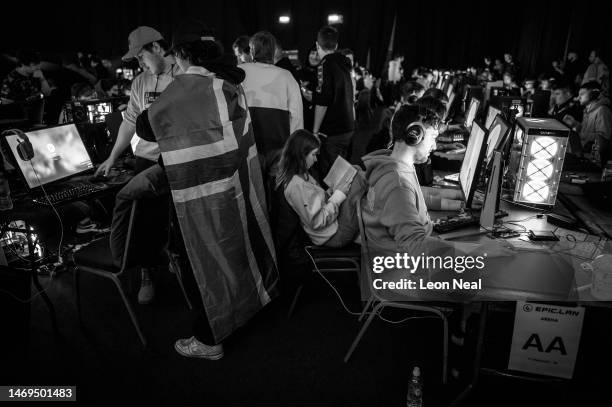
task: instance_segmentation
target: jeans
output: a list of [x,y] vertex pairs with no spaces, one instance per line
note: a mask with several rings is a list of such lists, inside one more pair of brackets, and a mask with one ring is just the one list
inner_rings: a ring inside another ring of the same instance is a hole
[[348,148],[351,143],[354,132],[350,132],[333,135],[328,135],[328,138],[322,139],[322,143],[318,165],[319,175],[321,179],[325,178],[337,157],[340,156],[348,160]]
[[126,243],[132,203],[137,200],[141,201],[138,212],[138,218],[145,220],[134,225],[136,236],[133,248],[134,252],[132,259],[135,263],[145,267],[151,267],[160,264],[162,257],[158,256],[164,249],[168,239],[168,224],[169,216],[167,199],[160,199],[169,197],[170,191],[165,172],[157,163],[133,177],[119,192],[116,197],[111,228],[110,243],[111,251],[115,265],[121,266],[123,259]]

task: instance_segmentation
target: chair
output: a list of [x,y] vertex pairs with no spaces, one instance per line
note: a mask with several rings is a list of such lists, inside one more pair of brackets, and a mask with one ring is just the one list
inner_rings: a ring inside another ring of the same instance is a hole
[[[359,273],[360,250],[358,245],[352,245],[346,248],[336,249],[315,246],[306,244],[309,240],[303,229],[297,214],[286,201],[282,188],[277,188],[272,195],[272,211],[271,222],[280,268],[291,270],[297,274],[296,270],[312,262],[318,270],[327,272],[332,271],[336,272],[353,271]],[[297,288],[288,312],[288,318],[292,315],[305,283],[305,276],[297,276]],[[285,274],[285,280],[290,280],[289,275]],[[283,277],[281,274],[281,282]]]
[[110,279],[115,285],[121,297],[144,348],[147,344],[133,309],[126,295],[119,278],[123,276],[125,272],[134,267],[132,263],[133,251],[135,236],[135,227],[137,210],[139,206],[139,201],[134,201],[132,204],[129,221],[126,243],[121,267],[114,266],[113,259],[110,250],[110,241],[108,236],[97,239],[74,254],[74,259],[76,266],[74,269],[74,282],[78,320],[81,325],[83,324],[81,311],[80,296],[80,272],[86,272],[102,277]]
[[379,315],[385,307],[390,307],[417,311],[434,314],[442,319],[444,332],[443,345],[443,355],[442,378],[443,383],[446,384],[447,372],[448,346],[448,322],[446,316],[438,309],[434,307],[428,306],[415,305],[411,303],[395,301],[384,298],[380,293],[373,289],[372,271],[370,270],[371,260],[365,228],[363,221],[362,214],[361,199],[357,203],[357,212],[361,241],[361,246],[362,260],[366,266],[365,271],[365,276],[370,292],[370,296],[360,315],[358,320],[361,321],[368,312],[369,308],[373,306],[366,321],[362,326],[344,358],[345,364],[349,360],[375,316]]
[[[131,208],[126,243],[121,267],[115,266],[111,255],[109,237],[107,236],[97,239],[74,254],[74,259],[76,266],[74,272],[74,282],[77,310],[79,321],[82,325],[82,319],[80,301],[80,272],[88,272],[109,279],[114,283],[118,290],[144,348],[146,345],[146,341],[131,305],[124,291],[120,278],[129,270],[137,266],[134,262],[136,231],[136,226],[143,215],[143,211],[138,209],[140,205],[139,201],[134,201]],[[189,309],[193,308],[182,282],[181,268],[177,259],[178,255],[168,249],[166,253],[169,259],[169,269],[174,272]],[[164,205],[169,205],[169,216],[170,232],[176,234],[177,227],[172,203],[164,197],[155,201],[162,209]]]

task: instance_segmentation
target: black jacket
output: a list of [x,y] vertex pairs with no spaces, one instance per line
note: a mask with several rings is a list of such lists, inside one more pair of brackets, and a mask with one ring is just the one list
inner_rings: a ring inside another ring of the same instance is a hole
[[313,105],[328,106],[327,111],[319,130],[329,136],[350,132],[354,130],[355,122],[353,99],[353,86],[350,71],[351,67],[350,60],[338,52],[324,56],[317,68],[317,85],[313,97]]

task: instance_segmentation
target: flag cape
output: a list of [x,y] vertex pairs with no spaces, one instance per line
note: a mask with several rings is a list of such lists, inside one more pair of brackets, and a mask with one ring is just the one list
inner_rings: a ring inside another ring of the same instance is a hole
[[263,182],[250,119],[242,87],[220,79],[202,68],[192,67],[172,83],[149,109],[149,120],[159,144],[188,257],[215,340],[219,342],[243,325],[278,294],[278,273],[272,237],[267,216]]

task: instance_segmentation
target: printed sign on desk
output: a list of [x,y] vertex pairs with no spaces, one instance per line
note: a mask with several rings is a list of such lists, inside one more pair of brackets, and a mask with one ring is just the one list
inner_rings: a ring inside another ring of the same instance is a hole
[[572,379],[581,334],[585,309],[581,307],[566,307],[517,301],[514,328],[509,364],[508,369],[543,375]]

